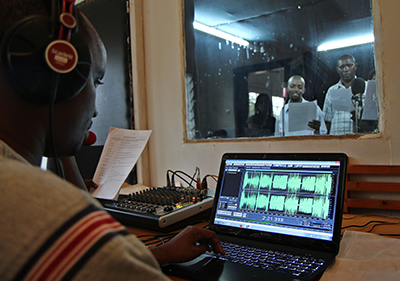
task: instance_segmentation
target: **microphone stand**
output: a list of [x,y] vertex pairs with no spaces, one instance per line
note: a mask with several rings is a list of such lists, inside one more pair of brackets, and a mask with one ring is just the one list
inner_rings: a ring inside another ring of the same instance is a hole
[[361,98],[361,94],[356,94],[352,96],[352,99],[355,103],[355,133],[358,133],[359,127],[359,109]]

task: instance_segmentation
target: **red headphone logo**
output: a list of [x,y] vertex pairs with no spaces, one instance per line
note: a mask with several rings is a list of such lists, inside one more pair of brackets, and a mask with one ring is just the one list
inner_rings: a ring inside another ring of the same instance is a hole
[[51,69],[58,73],[67,73],[71,71],[76,67],[78,60],[78,54],[74,46],[69,42],[71,35],[71,31],[76,25],[76,20],[73,14],[73,7],[76,0],[63,0],[62,5],[62,12],[59,17],[60,27],[58,39],[49,44],[46,49],[45,54],[45,58],[47,63]]

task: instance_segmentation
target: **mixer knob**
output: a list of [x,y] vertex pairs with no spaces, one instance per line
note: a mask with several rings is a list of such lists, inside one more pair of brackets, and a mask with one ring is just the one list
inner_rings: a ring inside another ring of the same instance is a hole
[[154,208],[150,207],[152,208],[148,208],[145,210],[149,213],[153,213],[155,210],[155,208]]

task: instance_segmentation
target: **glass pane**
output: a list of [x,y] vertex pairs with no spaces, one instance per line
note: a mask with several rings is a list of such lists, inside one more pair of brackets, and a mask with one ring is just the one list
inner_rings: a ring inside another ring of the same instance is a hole
[[[298,135],[372,133],[377,133],[378,109],[374,76],[374,51],[371,0],[328,0],[324,1],[306,0],[257,1],[233,0],[185,0],[186,77],[187,99],[187,139],[259,137],[272,136],[276,134],[271,128],[272,117],[282,127],[283,135]],[[258,115],[255,107],[256,99],[261,94],[267,94],[270,110],[260,111]],[[354,44],[346,47],[336,46],[329,50],[323,49],[323,44],[357,38]],[[288,80],[293,76],[299,76],[304,85],[302,91],[295,93],[294,87],[288,87]],[[208,27],[241,39],[237,41],[231,37],[224,39],[205,30]],[[259,130],[248,126],[252,118],[260,121]],[[294,117],[300,110],[307,110],[307,116]],[[346,57],[339,59],[343,54],[350,54],[352,58]]]

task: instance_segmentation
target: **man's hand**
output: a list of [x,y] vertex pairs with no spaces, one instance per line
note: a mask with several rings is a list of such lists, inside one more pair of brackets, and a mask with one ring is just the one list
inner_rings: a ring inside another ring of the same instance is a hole
[[321,122],[317,120],[313,120],[309,122],[308,121],[308,126],[313,129],[315,129],[313,130],[317,133],[319,133],[319,129],[321,125]]
[[86,179],[84,180],[87,190],[90,191],[88,192],[92,194],[98,187],[98,185],[91,180],[93,179]]
[[212,251],[224,255],[225,253],[221,246],[218,238],[213,231],[192,226],[188,226],[172,239],[165,244],[150,249],[160,265],[168,263],[185,262],[193,259],[207,251]]

